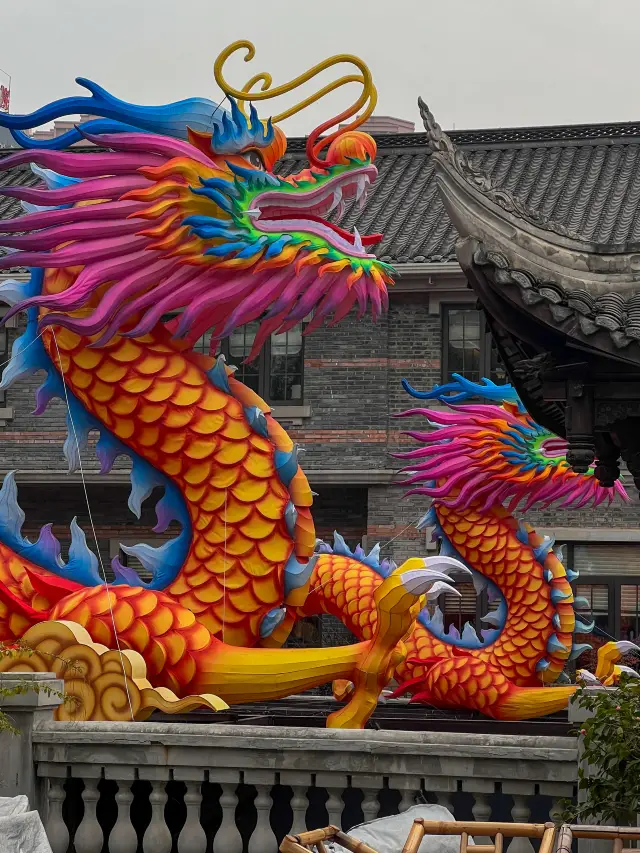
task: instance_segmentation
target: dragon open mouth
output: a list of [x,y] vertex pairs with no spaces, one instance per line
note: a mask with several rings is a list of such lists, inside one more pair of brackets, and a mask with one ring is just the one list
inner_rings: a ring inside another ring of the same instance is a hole
[[540,446],[540,449],[543,455],[548,458],[557,458],[565,455],[567,451],[567,442],[560,438],[554,436],[543,441]]
[[255,198],[253,207],[248,213],[253,219],[255,226],[265,232],[305,232],[319,236],[338,250],[350,256],[366,258],[375,256],[367,252],[366,247],[379,242],[382,238],[381,234],[361,236],[355,227],[352,233],[323,218],[335,209],[337,220],[341,218],[345,209],[345,201],[354,197],[362,207],[366,201],[368,189],[377,176],[377,169],[370,165],[341,174],[319,187],[303,193],[291,194],[280,191],[266,191]]

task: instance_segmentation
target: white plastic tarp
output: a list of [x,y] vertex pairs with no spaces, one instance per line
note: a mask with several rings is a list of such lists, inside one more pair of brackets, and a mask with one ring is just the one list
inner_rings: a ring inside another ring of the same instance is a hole
[[28,798],[23,795],[11,798],[0,797],[0,853],[52,853],[46,834],[39,815],[37,811],[29,811]]
[[[379,819],[354,827],[347,832],[349,836],[368,845],[379,853],[401,853],[415,819],[422,819],[432,821],[454,821],[453,816],[444,806],[425,804],[412,807],[400,814]],[[460,846],[460,836],[425,836],[418,853],[458,853]],[[344,849],[341,845],[334,845],[329,848],[334,853],[343,853]],[[473,845],[473,840],[469,838],[469,845]]]

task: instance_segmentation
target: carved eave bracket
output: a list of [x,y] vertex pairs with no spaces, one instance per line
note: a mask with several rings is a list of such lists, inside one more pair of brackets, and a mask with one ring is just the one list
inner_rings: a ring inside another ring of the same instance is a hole
[[[453,223],[460,235],[458,258],[475,290],[470,268],[474,267],[496,292],[497,296],[545,327],[584,348],[635,364],[640,364],[640,244],[602,246],[585,240],[561,225],[535,211],[474,169],[468,158],[441,129],[424,102],[419,103],[442,198]],[[483,294],[477,293],[484,305]]]

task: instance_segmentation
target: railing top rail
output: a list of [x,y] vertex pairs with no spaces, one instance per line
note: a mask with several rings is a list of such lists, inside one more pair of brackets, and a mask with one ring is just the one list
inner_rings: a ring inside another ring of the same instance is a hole
[[35,743],[78,744],[91,742],[121,745],[156,743],[166,745],[216,745],[250,749],[273,749],[276,741],[279,748],[293,750],[372,752],[421,752],[444,751],[449,755],[461,754],[486,758],[509,758],[520,757],[531,760],[562,761],[575,761],[578,755],[575,738],[467,733],[324,729],[301,727],[251,726],[237,725],[170,723],[55,722],[47,720],[34,729],[33,739]]

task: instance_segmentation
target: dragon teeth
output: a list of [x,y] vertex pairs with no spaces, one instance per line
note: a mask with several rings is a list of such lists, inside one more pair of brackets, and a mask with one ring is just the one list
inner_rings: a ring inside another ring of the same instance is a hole
[[362,243],[361,237],[359,233],[357,228],[354,226],[353,232],[354,236],[354,247],[357,251],[364,252],[364,247]]
[[346,207],[344,201],[341,200],[338,206],[336,214],[336,221],[340,221],[344,215]]
[[357,184],[356,201],[360,200],[361,196],[366,193],[367,185],[369,183],[369,179],[367,175],[361,175],[358,179]]
[[327,213],[331,213],[335,208],[340,208],[344,209],[344,204],[342,200],[342,190],[339,186],[333,193],[333,199],[330,207]]

